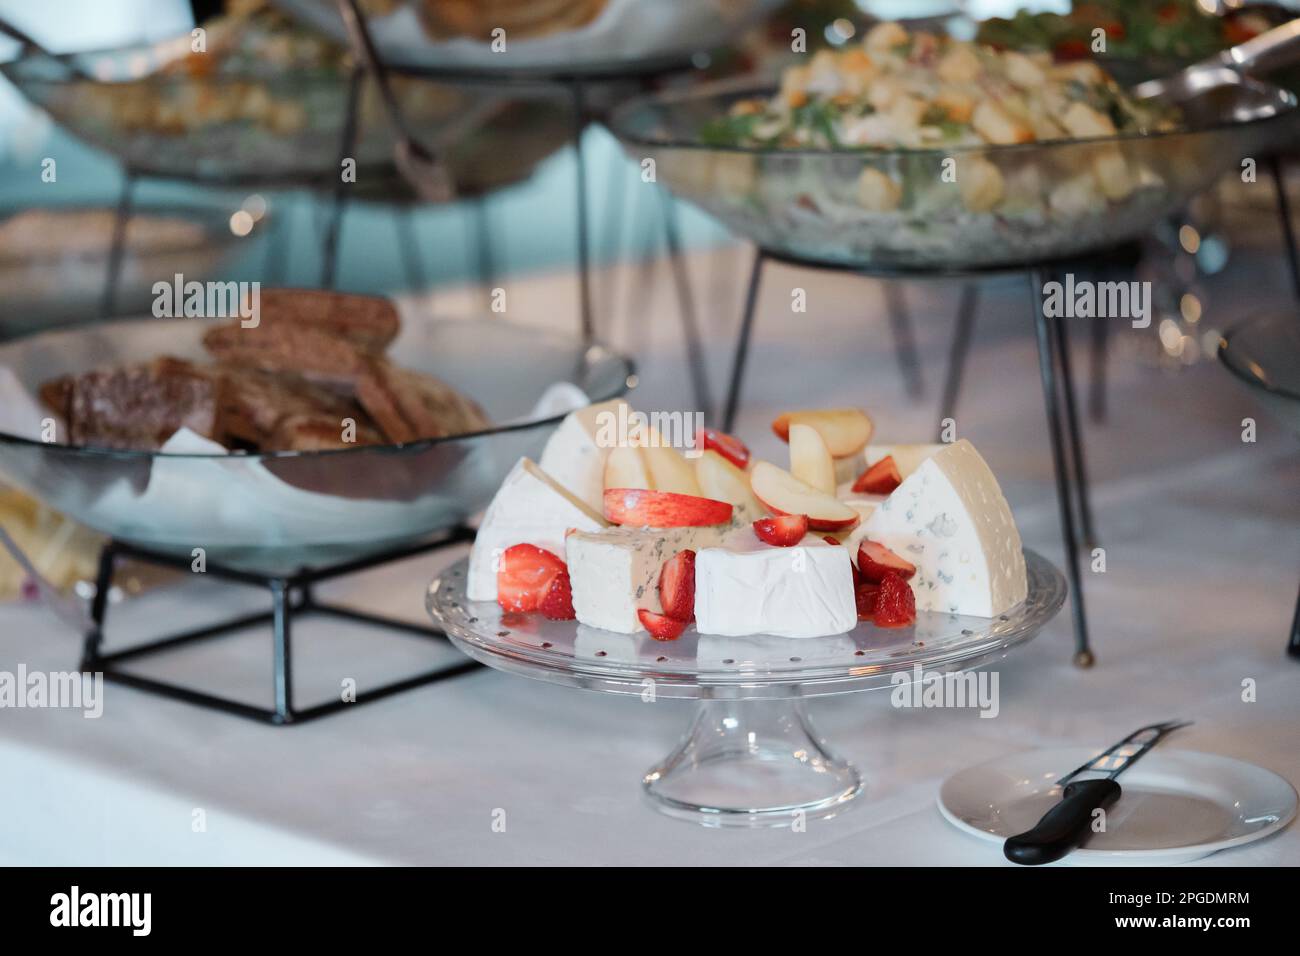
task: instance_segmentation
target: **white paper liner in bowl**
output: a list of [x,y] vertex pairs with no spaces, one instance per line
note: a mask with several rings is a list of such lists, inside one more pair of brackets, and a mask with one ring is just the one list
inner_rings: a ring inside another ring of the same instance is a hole
[[[112,530],[118,537],[166,547],[237,547],[256,540],[258,548],[292,547],[304,542],[329,540],[340,546],[408,536],[416,509],[421,525],[449,525],[464,517],[453,495],[431,494],[415,501],[395,501],[326,494],[293,486],[272,473],[261,462],[231,453],[222,445],[183,427],[164,444],[151,463],[147,484],[142,492],[124,477],[107,484],[75,517],[95,528]],[[0,366],[0,431],[41,442],[43,423],[50,415],[7,366]],[[585,391],[570,382],[548,385],[528,415],[502,424],[514,424],[554,417],[590,403]],[[192,527],[196,513],[204,516],[204,540],[173,540],[167,529]],[[40,488],[26,488],[32,494],[40,495]]]

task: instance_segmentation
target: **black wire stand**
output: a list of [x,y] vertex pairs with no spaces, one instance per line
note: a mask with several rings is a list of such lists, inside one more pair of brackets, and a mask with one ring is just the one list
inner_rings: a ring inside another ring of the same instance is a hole
[[[113,539],[101,551],[91,615],[94,627],[85,635],[81,671],[102,673],[104,679],[183,702],[277,726],[300,724],[418,687],[461,676],[479,668],[480,664],[465,658],[366,690],[358,690],[351,699],[337,698],[301,707],[294,701],[292,624],[297,617],[325,615],[373,628],[426,638],[449,647],[445,633],[436,629],[320,601],[313,590],[318,583],[470,541],[474,530],[460,525],[432,540],[324,567],[279,574],[261,573],[208,563],[205,574],[236,584],[268,590],[272,608],[157,638],[116,651],[105,652],[103,645],[109,595],[119,557],[175,570],[190,571],[190,559],[133,546]],[[135,673],[122,666],[199,643],[270,624],[272,642],[271,707],[263,707]]]
[[[972,279],[1023,274],[1029,279],[1042,385],[1056,485],[1056,493],[1070,588],[1076,666],[1091,667],[1095,660],[1089,638],[1079,558],[1080,544],[1089,551],[1098,546],[1070,358],[1069,334],[1064,318],[1046,316],[1041,306],[1041,290],[1052,276],[1073,268],[1084,269],[1116,259],[1124,260],[1134,256],[1134,245],[1128,244],[1103,253],[1027,264],[973,269],[930,270],[862,268],[798,257],[759,247],[752,266],[731,371],[722,428],[731,431],[737,415],[763,271],[769,261],[800,268],[839,271],[887,281],[887,287],[901,279]],[[972,334],[977,300],[973,281],[964,284],[949,356],[949,370],[941,404],[941,418],[952,415]],[[895,345],[904,372],[917,362],[909,330],[894,327]],[[886,295],[892,324],[900,313],[898,294]]]
[[[229,175],[187,174],[176,170],[151,168],[129,160],[123,160],[123,183],[119,191],[100,309],[101,318],[114,316],[125,251],[127,229],[135,209],[135,193],[142,180],[170,181],[217,189],[242,188],[284,192],[297,191],[328,196],[321,238],[321,287],[336,287],[339,240],[349,199],[349,188],[338,175],[266,175],[250,172]],[[340,127],[335,169],[347,158],[355,155],[361,94],[366,71],[354,67],[348,78],[348,91],[344,120]],[[358,171],[358,181],[382,180],[395,184],[402,181],[396,168],[385,164],[372,165]],[[379,198],[399,205],[409,201],[409,195],[391,187],[367,198]],[[408,278],[414,278],[407,259]],[[267,236],[268,243],[280,237]]]
[[[407,63],[384,63],[377,49],[372,49],[376,68],[379,72],[402,74],[445,83],[562,90],[569,97],[572,120],[572,143],[575,159],[575,193],[576,255],[581,335],[586,342],[594,342],[596,334],[592,297],[589,196],[589,175],[581,138],[587,126],[604,118],[591,108],[592,93],[621,84],[635,84],[645,93],[661,80],[699,67],[699,52],[686,52],[645,59],[593,64],[581,70],[530,67],[493,70],[472,67],[430,66]],[[664,240],[678,301],[689,374],[696,406],[707,420],[712,420],[713,408],[702,341],[672,198],[662,191]],[[355,5],[351,6],[361,40],[373,48],[366,19]],[[342,18],[347,22],[350,0],[337,0]],[[361,50],[353,50],[359,62],[367,62]]]

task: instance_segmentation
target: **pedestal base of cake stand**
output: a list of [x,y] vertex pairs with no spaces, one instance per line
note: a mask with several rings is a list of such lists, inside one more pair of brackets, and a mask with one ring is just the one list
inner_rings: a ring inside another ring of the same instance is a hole
[[670,816],[713,827],[797,827],[809,818],[832,816],[844,810],[862,791],[861,777],[852,766],[833,754],[811,724],[802,699],[738,700],[707,699],[700,702],[694,722],[676,749],[642,779],[643,792],[655,808]]

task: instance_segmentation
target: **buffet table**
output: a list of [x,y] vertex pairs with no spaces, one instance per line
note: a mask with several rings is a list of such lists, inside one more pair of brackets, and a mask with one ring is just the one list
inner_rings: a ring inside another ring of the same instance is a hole
[[[1111,376],[1113,419],[1092,436],[1095,505],[1108,569],[1087,577],[1098,664],[1088,672],[1070,666],[1068,617],[1059,616],[1039,637],[1001,662],[999,714],[984,720],[973,710],[895,710],[886,691],[811,702],[821,729],[863,773],[867,795],[837,818],[809,821],[806,832],[707,830],[662,817],[641,801],[637,777],[669,748],[689,715],[688,704],[582,693],[482,670],[303,726],[272,728],[108,684],[98,720],[69,709],[0,710],[0,754],[9,784],[0,791],[0,863],[92,864],[339,863],[538,864],[1003,864],[999,851],[949,827],[934,804],[940,781],[963,767],[1036,746],[1105,745],[1144,723],[1178,717],[1197,721],[1167,746],[1250,760],[1300,784],[1295,732],[1300,712],[1300,667],[1282,653],[1294,603],[1300,462],[1295,441],[1210,361],[1168,376],[1119,351]],[[739,432],[761,436],[774,411],[808,400],[879,407],[900,430],[929,434],[934,409],[898,400],[884,314],[871,320],[880,332],[864,346],[860,284],[829,279],[816,287],[817,306],[797,328],[778,320],[787,293],[776,280],[759,308],[771,311],[751,360],[755,380],[766,383],[743,414]],[[1027,546],[1059,561],[1051,465],[1044,453],[1035,379],[1012,371],[1032,366],[1033,342],[1023,334],[1020,285],[994,288],[970,361],[968,398],[958,426],[996,465]],[[305,698],[336,694],[340,660],[354,661],[362,687],[457,653],[422,641],[373,641],[341,622],[313,621],[300,628],[295,665]],[[110,643],[236,614],[250,596],[205,580],[186,580],[124,601],[110,616]],[[264,701],[269,639],[260,632],[157,659],[151,672],[206,682],[233,694]],[[0,671],[64,671],[76,664],[80,643],[41,605],[0,605]],[[440,565],[463,554],[449,549],[322,587],[322,597],[421,622],[425,587]],[[624,324],[615,316],[613,344],[639,355],[643,404],[670,407],[685,383],[671,321]],[[572,322],[573,291],[563,274],[519,281],[511,321]],[[914,302],[922,361],[942,361],[956,288],[920,288]],[[1278,836],[1203,860],[1209,865],[1294,865],[1300,861],[1300,832],[1294,824]],[[1280,262],[1262,256],[1224,280],[1225,288],[1285,290]],[[711,291],[718,308],[705,330],[714,358],[731,335],[735,288]],[[747,252],[739,248],[691,256],[695,277],[741,274]],[[805,379],[783,375],[792,351],[820,373]],[[1240,441],[1241,419],[1258,420],[1258,442]],[[440,310],[473,300],[438,291]],[[666,292],[646,309],[661,314],[673,308]],[[1247,679],[1254,681],[1254,702],[1242,701]]]

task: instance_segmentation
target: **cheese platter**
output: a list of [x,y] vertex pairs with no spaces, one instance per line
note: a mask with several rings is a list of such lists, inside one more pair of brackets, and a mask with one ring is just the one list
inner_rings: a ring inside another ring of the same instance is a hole
[[806,410],[778,417],[772,431],[789,442],[790,468],[754,457],[740,438],[701,428],[687,449],[670,447],[649,427],[608,448],[602,419],[628,419],[627,404],[618,399],[572,412],[554,433],[538,462],[520,459],[485,513],[470,556],[446,569],[429,587],[425,603],[437,623],[465,654],[503,671],[608,693],[701,700],[699,715],[677,751],[645,776],[643,789],[660,811],[709,825],[783,826],[803,815],[833,815],[861,792],[861,776],[822,744],[805,711],[804,698],[887,687],[988,664],[1036,634],[1064,604],[1066,583],[1051,563],[1022,547],[1013,516],[990,468],[969,440],[939,445],[873,445],[874,422],[860,409]]

